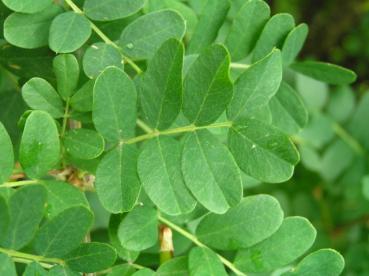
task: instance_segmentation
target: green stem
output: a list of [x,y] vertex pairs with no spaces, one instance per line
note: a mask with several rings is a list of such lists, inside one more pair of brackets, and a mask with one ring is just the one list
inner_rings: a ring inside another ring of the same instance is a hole
[[250,66],[251,65],[239,63],[231,63],[230,66],[231,68],[236,69],[248,69]]
[[353,137],[340,125],[336,123],[333,124],[333,129],[337,135],[358,154],[360,155],[364,155],[365,154],[365,150],[364,149],[358,141]]
[[[92,21],[87,18],[86,18],[90,23],[90,25],[93,31],[106,43],[113,46],[114,48],[118,49],[122,56],[125,62],[129,64],[136,72],[137,74],[141,74],[143,72],[138,65],[135,64],[131,59],[124,55],[123,55],[121,47],[114,42],[105,35]],[[73,11],[79,14],[84,15],[84,13],[77,5],[76,6],[72,0],[65,0],[66,3],[70,6]]]
[[37,180],[24,180],[22,181],[10,182],[6,182],[0,185],[0,188],[7,188],[23,186],[28,185],[39,183],[39,181]]
[[60,135],[61,138],[63,138],[65,134],[67,126],[67,124],[69,116],[70,102],[70,98],[67,98],[66,102],[65,111],[63,118],[62,127]]
[[147,133],[153,132],[153,129],[152,129],[145,123],[141,120],[139,119],[138,118],[136,122],[139,127]]
[[151,139],[155,137],[167,135],[171,135],[188,132],[192,132],[198,130],[204,129],[221,128],[228,128],[232,127],[232,122],[228,121],[227,122],[217,123],[205,126],[200,126],[190,125],[182,127],[175,128],[162,131],[157,130],[153,130],[153,131],[146,134],[142,135],[123,141],[120,142],[123,144],[132,144],[143,141]]
[[[209,249],[207,246],[199,241],[196,236],[188,232],[170,221],[163,217],[159,214],[158,217],[159,221],[160,221],[165,224],[173,230],[190,240],[195,244],[200,247]],[[222,256],[218,254],[216,254],[220,261],[237,275],[242,276],[246,276],[246,274],[237,269],[231,262]]]
[[0,253],[3,253],[11,257],[14,261],[24,263],[29,263],[34,261],[39,263],[44,267],[49,268],[53,266],[53,264],[65,265],[64,261],[62,259],[54,258],[48,258],[41,256],[26,253],[20,252],[14,250],[2,248],[0,246]]

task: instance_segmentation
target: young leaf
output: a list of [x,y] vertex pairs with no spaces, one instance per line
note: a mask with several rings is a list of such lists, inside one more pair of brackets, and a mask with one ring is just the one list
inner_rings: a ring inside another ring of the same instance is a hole
[[65,12],[61,14],[54,18],[50,27],[49,45],[52,50],[57,53],[67,53],[75,51],[83,45],[87,41],[91,34],[92,30],[89,22],[84,16],[71,11],[69,12]]
[[87,112],[92,111],[93,101],[93,90],[95,82],[94,80],[88,80],[71,98],[70,103],[74,111],[75,110],[81,112]]
[[191,212],[196,207],[196,202],[188,190],[183,180],[181,169],[181,147],[179,142],[172,138],[168,137],[158,137],[147,142],[144,146],[138,160],[138,173],[144,189],[149,197],[160,210],[170,215],[178,215]]
[[41,111],[33,111],[29,116],[26,121],[23,134],[21,139],[19,157],[20,162],[27,176],[31,178],[38,178],[43,176],[56,165],[59,160],[60,150],[60,143],[58,131],[55,122],[48,113]]
[[239,118],[250,117],[261,107],[267,105],[272,96],[276,93],[280,85],[282,78],[282,62],[280,50],[274,49],[271,53],[261,60],[249,67],[237,80],[234,86],[233,97],[227,109],[227,117],[232,120],[235,120]]
[[270,18],[264,27],[262,32],[258,40],[254,49],[252,58],[253,62],[257,61],[266,56],[275,47],[281,48],[284,41],[289,32],[295,27],[295,22],[293,17],[290,14],[282,13],[281,14],[277,14]]
[[140,10],[145,4],[145,0],[134,0],[136,1],[128,0],[111,0],[107,1],[93,0],[85,0],[83,8],[87,16],[92,19],[98,21],[110,21],[119,19],[127,17],[134,14]]
[[126,212],[132,209],[136,203],[141,187],[137,173],[137,156],[138,154],[135,145],[121,145],[104,155],[97,168],[95,185],[97,194],[103,206],[111,213],[117,213]]
[[144,207],[138,206],[129,213],[127,215],[122,221],[119,227],[118,232],[118,236],[123,247],[130,250],[141,251],[153,246],[157,242],[158,236],[158,226],[157,211],[150,207],[142,206]]
[[230,6],[229,0],[212,0],[207,2],[203,9],[201,14],[197,25],[190,41],[188,48],[188,53],[191,54],[195,53],[199,53],[210,46],[214,41],[222,24],[223,24]]
[[31,186],[26,186],[18,190],[10,197],[8,205],[10,218],[7,234],[2,239],[2,245],[7,248],[17,250],[28,244],[34,236],[44,214],[47,197],[46,191],[41,185],[33,185]]
[[96,78],[99,74],[103,72],[106,67],[113,66],[123,69],[124,65],[121,54],[118,49],[117,49],[111,45],[104,43],[100,42],[92,45],[87,49],[83,57],[83,68],[86,75],[91,79]]
[[37,48],[48,45],[49,30],[52,20],[56,16],[63,11],[60,7],[56,5],[52,5],[41,12],[33,14],[14,13],[7,17],[4,23],[4,38],[10,43],[18,47],[30,49]]
[[11,175],[12,175],[14,164],[14,155],[12,142],[10,137],[3,124],[0,121],[0,176],[0,185],[8,180]]
[[298,258],[308,250],[312,245],[316,237],[316,231],[309,221],[302,217],[287,217],[283,222],[280,228],[271,236],[265,240],[249,248],[240,250],[237,254],[234,263],[238,268],[246,273],[254,273],[269,272],[289,264]]
[[180,276],[187,276],[189,275],[188,266],[188,259],[185,255],[181,257],[177,257],[170,260],[161,265],[156,272],[156,276],[175,276],[173,275]]
[[6,234],[8,233],[8,229],[10,221],[9,207],[8,207],[6,199],[2,196],[0,194],[0,244],[2,244]]
[[184,144],[182,159],[182,167],[184,179],[187,186],[199,202],[206,208],[212,212],[217,213],[225,213],[229,208],[238,204],[242,197],[242,185],[240,172],[234,159],[226,146],[220,142],[208,130],[203,130],[188,134]]
[[312,253],[307,256],[295,267],[293,271],[282,274],[285,276],[309,275],[320,276],[336,276],[340,275],[345,265],[343,257],[336,251],[332,249],[322,249]]
[[262,30],[270,15],[270,9],[268,5],[264,1],[260,0],[249,0],[251,1],[246,1],[239,11],[237,15],[233,21],[232,25],[225,43],[231,55],[233,61],[240,60],[248,56],[254,47],[259,36]]
[[229,147],[239,167],[247,174],[261,181],[272,183],[279,183],[287,180],[293,175],[294,167],[299,160],[298,152],[292,142],[281,132],[277,129],[257,120],[249,119],[251,120],[244,120],[231,129],[228,137]]
[[53,69],[56,76],[57,82],[57,89],[62,98],[66,100],[74,94],[78,85],[80,71],[78,62],[75,56],[71,54],[63,54],[55,57],[53,61]]
[[22,276],[46,276],[50,275],[48,273],[40,264],[36,262],[31,262],[33,263],[28,264]]
[[64,182],[47,180],[49,181],[43,181],[43,185],[47,191],[48,204],[47,205],[47,215],[49,219],[54,217],[63,211],[71,207],[82,205],[89,209],[89,205],[84,193],[74,186]]
[[194,247],[190,252],[188,262],[189,271],[189,275],[193,275],[194,276],[198,275],[221,276],[226,276],[228,275],[225,270],[223,265],[216,254],[211,250],[207,248]]
[[350,70],[337,65],[332,64],[323,62],[313,61],[303,61],[305,62],[300,62],[292,64],[291,68],[296,71],[303,74],[320,81],[325,82],[329,84],[336,85],[346,85],[352,83],[356,80],[357,76],[354,72]]
[[297,133],[304,127],[305,127],[308,121],[308,112],[302,99],[298,93],[290,86],[286,83],[282,82],[281,86],[276,94],[270,101],[269,105],[272,116],[272,124],[286,133],[291,135]]
[[308,34],[308,27],[306,24],[302,23],[290,31],[285,40],[282,47],[282,52],[283,62],[284,66],[287,66],[291,64],[295,59],[298,55],[302,48],[304,44]]
[[140,17],[127,26],[123,31],[120,38],[120,44],[122,46],[124,53],[134,59],[148,59],[152,57],[157,50],[164,42],[170,38],[182,39],[185,33],[185,23],[183,18],[176,12],[172,10],[160,10],[162,11],[153,12]]
[[102,154],[104,150],[104,140],[100,134],[93,130],[87,129],[74,129],[66,132],[64,139],[64,145],[67,152],[73,156],[82,159],[92,159],[96,158]]
[[115,263],[116,257],[116,253],[114,249],[110,245],[103,243],[92,242],[90,243],[83,243],[78,247],[63,257],[68,267],[75,271],[83,272],[87,273],[101,271],[110,267]]
[[182,70],[184,49],[182,43],[181,43],[175,39],[169,39],[160,47],[148,64],[148,67],[142,79],[139,83],[139,91],[144,117],[149,124],[154,128],[159,129],[164,129],[169,127],[177,117],[181,109],[182,93]]
[[13,276],[17,276],[16,269],[15,265],[10,256],[6,255],[7,254],[0,253],[0,275]]
[[283,212],[277,200],[270,195],[262,195],[249,196],[244,198],[239,205],[233,207],[226,213],[222,215],[214,214],[208,214],[200,223],[196,231],[196,235],[200,241],[210,246],[220,250],[236,250],[242,248],[246,248],[254,245],[269,237],[278,230],[283,220]]
[[124,138],[132,137],[134,134],[136,123],[136,108],[137,96],[135,87],[131,79],[127,76],[125,72],[115,67],[109,67],[103,71],[96,80],[94,88],[93,103],[93,122],[98,132],[109,142],[115,143]]
[[43,10],[50,5],[51,5],[52,1],[53,0],[2,0],[3,3],[9,8],[17,12],[28,13],[35,13]]
[[44,79],[35,77],[31,79],[23,85],[22,90],[22,96],[25,101],[31,108],[45,111],[55,118],[63,117],[64,113],[64,109],[62,101],[58,94],[52,86]]
[[222,45],[213,45],[201,54],[191,66],[185,78],[184,83],[183,108],[183,113],[191,123],[198,125],[205,125],[213,122],[222,114],[232,97],[233,91],[232,83],[229,77],[229,69],[230,59],[227,51]]
[[[80,244],[92,225],[93,219],[93,214],[85,206],[75,206],[64,210],[50,220],[43,224],[37,233],[33,245],[36,252],[42,256],[53,257],[61,257],[67,254],[77,247]],[[68,235],[64,234],[68,232]]]

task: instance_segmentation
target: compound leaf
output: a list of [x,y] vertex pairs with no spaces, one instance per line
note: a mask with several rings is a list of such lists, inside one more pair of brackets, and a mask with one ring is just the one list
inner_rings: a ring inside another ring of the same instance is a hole
[[67,99],[73,95],[76,91],[78,84],[80,71],[78,62],[76,58],[73,54],[63,54],[55,57],[53,61],[53,69],[56,76],[57,82],[57,89],[59,93],[63,99]]
[[107,67],[98,77],[95,82],[93,98],[93,122],[98,132],[109,142],[113,142],[115,143],[124,138],[133,137],[136,124],[136,109],[137,95],[135,87],[132,80],[128,77],[126,73],[120,69],[115,67]]
[[92,272],[101,271],[110,267],[114,264],[117,256],[115,250],[109,244],[94,242],[89,243],[83,243],[78,247],[63,257],[68,267],[75,271],[83,272],[87,273]]
[[104,155],[98,166],[96,173],[96,179],[95,184],[98,197],[105,209],[112,213],[117,213],[126,212],[132,209],[136,203],[141,187],[137,173],[137,156],[138,154],[135,145],[123,145],[117,147]]
[[138,163],[138,172],[144,189],[149,197],[158,207],[162,211],[170,215],[178,215],[191,212],[196,207],[196,202],[188,190],[183,180],[181,169],[181,147],[179,142],[172,138],[162,136],[146,142],[139,156]]
[[146,59],[151,58],[164,41],[168,40],[170,38],[182,39],[185,33],[185,22],[181,15],[172,10],[162,10],[150,13],[140,17],[127,26],[123,31],[120,38],[120,45],[122,46],[124,53],[134,59]]
[[230,207],[238,204],[242,197],[242,182],[240,173],[237,165],[227,147],[219,141],[208,130],[203,130],[188,134],[185,140],[182,156],[182,170],[186,185],[199,202],[206,208],[212,212],[217,213],[225,213]]
[[227,51],[222,45],[213,45],[201,54],[194,62],[189,69],[184,80],[183,112],[189,121],[197,125],[205,125],[213,122],[221,115],[232,98],[233,90],[232,82],[229,77],[229,69],[230,59]]
[[121,243],[123,247],[129,250],[140,251],[144,250],[153,246],[157,242],[158,236],[158,226],[157,211],[150,207],[142,206],[138,206],[129,213],[128,213],[119,226],[118,232],[118,236]]
[[8,180],[11,175],[12,175],[14,164],[14,154],[12,142],[10,137],[7,131],[2,123],[0,121],[0,176],[0,185]]
[[189,274],[194,276],[198,275],[221,276],[226,276],[228,275],[225,270],[223,265],[218,257],[211,249],[205,248],[195,247],[190,251],[189,256],[188,262],[189,270]]
[[92,31],[90,23],[84,16],[71,11],[69,12],[65,12],[61,14],[54,18],[50,27],[49,45],[52,50],[57,53],[67,53],[75,51],[83,45],[87,41],[90,36]]
[[31,79],[24,84],[22,88],[22,94],[23,98],[28,105],[32,108],[38,110],[42,110],[46,111],[55,118],[63,117],[64,111],[63,103],[61,99],[58,94],[52,86],[44,79],[35,77]]
[[73,249],[77,248],[91,227],[93,220],[93,214],[85,206],[75,206],[64,210],[48,221],[39,229],[34,240],[34,248],[37,253],[43,256],[52,257],[61,257],[72,251]]
[[20,145],[19,160],[27,176],[31,178],[38,178],[43,176],[58,163],[60,154],[60,143],[58,131],[55,122],[48,113],[41,111],[33,111],[29,116],[26,121]]
[[221,250],[235,250],[252,246],[267,238],[277,231],[283,220],[283,212],[277,200],[271,196],[263,194],[259,195],[244,197],[240,204],[229,209],[226,213],[221,215],[217,214],[208,214],[200,223],[196,231],[196,236],[204,243],[214,248]]
[[148,63],[148,67],[139,84],[139,91],[143,113],[146,120],[153,128],[160,129],[168,128],[174,121],[180,112],[182,99],[182,72],[184,48],[182,44],[177,39],[170,39],[163,43],[163,44]]

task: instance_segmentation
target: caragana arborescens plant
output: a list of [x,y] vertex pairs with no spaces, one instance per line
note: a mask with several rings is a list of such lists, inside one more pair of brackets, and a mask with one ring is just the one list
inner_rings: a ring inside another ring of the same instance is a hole
[[271,15],[269,6],[262,0],[230,1],[226,0],[188,1],[166,0],[57,1],[47,0],[2,0],[3,37],[0,54],[2,80],[0,99],[0,267],[0,275],[79,275],[84,272],[102,275],[252,275],[256,273],[286,275],[339,275],[345,266],[342,256],[333,249],[311,249],[317,235],[316,229],[305,217],[287,216],[276,198],[267,194],[250,194],[247,189],[251,182],[280,183],[290,179],[301,156],[295,146],[301,136],[296,136],[308,123],[308,110],[305,98],[297,91],[296,78],[302,74],[331,85],[348,85],[357,78],[352,71],[328,63],[296,60],[308,33],[308,26],[296,23],[290,14]]

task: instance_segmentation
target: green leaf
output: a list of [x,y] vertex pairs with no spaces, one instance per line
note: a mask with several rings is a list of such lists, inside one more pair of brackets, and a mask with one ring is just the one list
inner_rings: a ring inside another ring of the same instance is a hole
[[32,108],[38,110],[42,110],[48,112],[51,116],[55,118],[59,118],[64,116],[64,110],[63,103],[61,99],[58,94],[52,86],[44,79],[35,77],[31,79],[24,84],[22,88],[22,94],[23,98],[28,105]]
[[98,42],[90,46],[86,51],[83,57],[83,68],[86,75],[91,79],[96,78],[99,74],[103,72],[106,67],[113,66],[123,69],[124,65],[121,54],[118,49],[117,49],[111,45],[102,42]]
[[162,136],[151,140],[145,143],[138,159],[138,173],[144,189],[148,196],[159,209],[165,213],[173,216],[191,212],[196,207],[196,202],[188,190],[183,179],[181,169],[181,147],[179,142],[172,138]]
[[312,253],[307,256],[295,267],[293,271],[282,274],[287,276],[300,275],[329,276],[336,276],[340,275],[345,265],[343,257],[336,251],[332,249],[322,249]]
[[196,53],[200,53],[211,45],[214,41],[217,36],[219,30],[222,25],[223,24],[230,6],[230,2],[227,0],[211,0],[213,1],[208,1],[202,10],[199,20],[191,39],[188,46],[188,53],[191,54]]
[[283,222],[280,228],[271,236],[265,240],[247,249],[240,250],[237,254],[234,262],[235,266],[246,273],[254,273],[269,272],[287,265],[293,262],[308,250],[312,245],[316,237],[316,231],[310,222],[306,219],[302,217],[287,217]]
[[295,27],[295,23],[294,18],[289,14],[285,13],[281,13],[275,15],[271,17],[264,27],[262,32],[258,40],[254,49],[252,58],[253,62],[257,61],[266,56],[275,47],[281,48],[284,41],[289,32]]
[[89,205],[84,193],[74,186],[69,183],[58,181],[53,181],[49,180],[47,181],[43,181],[44,187],[46,188],[48,201],[47,208],[47,214],[49,219],[54,217],[63,211],[71,207],[82,205],[89,209]]
[[11,14],[4,22],[4,38],[10,43],[18,47],[30,49],[37,48],[48,45],[49,31],[50,26],[53,18],[62,12],[60,6],[55,5],[51,5],[51,6],[40,12],[32,14],[16,13]]
[[188,262],[189,271],[189,275],[193,275],[194,276],[198,275],[221,276],[226,276],[228,275],[225,270],[223,265],[218,257],[212,250],[206,248],[194,247],[190,252]]
[[139,83],[139,91],[144,117],[149,124],[154,128],[159,129],[164,129],[169,127],[177,117],[181,109],[182,95],[182,72],[184,48],[181,42],[174,39],[169,39],[160,47],[148,64],[148,68]]
[[226,213],[222,215],[214,214],[208,214],[200,223],[196,231],[196,235],[200,241],[214,248],[221,250],[233,250],[250,247],[269,237],[278,230],[283,220],[283,212],[277,200],[271,196],[263,194],[259,195],[244,197],[240,204],[232,208]]
[[237,14],[233,22],[225,43],[231,55],[232,60],[236,61],[245,58],[252,51],[261,32],[270,15],[270,9],[268,5],[264,1],[260,0],[249,0],[251,1],[246,1]]
[[144,207],[138,206],[126,215],[119,226],[118,232],[118,236],[121,243],[123,247],[129,250],[140,251],[144,250],[153,246],[157,242],[158,236],[158,226],[157,211],[150,207],[142,206]]
[[185,33],[185,23],[183,18],[176,12],[172,10],[160,10],[162,11],[153,12],[140,17],[127,26],[123,31],[120,38],[120,44],[122,47],[125,54],[134,59],[148,59],[152,57],[157,50],[163,43],[170,38],[182,39]]
[[57,82],[57,89],[59,93],[63,99],[67,99],[75,93],[78,85],[80,71],[78,62],[76,58],[73,54],[63,54],[55,57],[53,61],[53,69],[56,76]]
[[66,132],[63,142],[65,147],[66,152],[70,154],[75,157],[82,159],[92,159],[96,158],[102,154],[104,150],[104,140],[102,136],[94,130],[86,129],[74,129]]
[[115,263],[116,257],[116,253],[114,249],[110,245],[102,243],[93,242],[91,243],[83,243],[78,247],[63,257],[66,263],[72,270],[87,273],[92,272],[101,271],[110,267]]
[[328,63],[315,61],[303,61],[305,62],[300,62],[292,64],[291,68],[296,71],[310,77],[323,82],[334,85],[346,85],[355,82],[356,78],[357,78],[356,74],[352,71],[348,69],[344,68],[340,66]]
[[2,0],[3,3],[9,8],[17,12],[28,13],[35,13],[43,10],[50,5],[51,5],[52,1],[53,0]]
[[83,9],[84,9],[86,15],[90,18],[94,20],[101,21],[110,21],[119,19],[127,17],[136,13],[144,6],[146,0],[134,0],[136,1],[128,0],[110,0],[106,1],[94,0],[85,0]]
[[156,274],[155,272],[150,269],[146,268],[142,269],[140,269],[140,270],[132,274],[132,276],[155,276]]
[[156,272],[156,276],[187,276],[189,275],[188,266],[188,258],[184,256],[180,257],[177,257],[170,260],[161,265]]
[[282,47],[282,52],[283,62],[284,66],[287,66],[291,64],[295,59],[296,58],[303,47],[309,31],[308,27],[306,24],[302,23],[303,24],[300,24],[290,31],[285,40]]
[[136,271],[134,267],[129,264],[122,264],[124,265],[120,265],[113,267],[111,272],[106,275],[108,276],[130,276]]
[[282,78],[282,62],[280,50],[274,49],[269,55],[247,68],[243,73],[236,81],[234,85],[234,95],[227,109],[227,118],[234,120],[244,117],[250,117],[261,107],[267,105],[269,101],[279,88]]
[[184,81],[183,112],[189,121],[197,125],[205,125],[214,122],[225,110],[232,97],[233,91],[232,83],[229,77],[229,69],[230,59],[227,51],[222,45],[213,45],[201,54],[192,65],[189,69]]
[[136,123],[136,111],[137,93],[133,81],[127,76],[125,72],[115,67],[109,67],[103,71],[96,80],[94,88],[93,113],[93,122],[98,132],[109,142],[117,142],[124,138],[132,137],[134,135]]
[[302,99],[298,93],[290,86],[283,81],[277,93],[270,101],[269,105],[272,115],[272,124],[283,131],[288,134],[295,134],[299,132],[303,127],[305,127],[308,121],[308,112]]
[[357,139],[357,140],[365,149],[369,151],[369,128],[367,128],[367,120],[363,119],[364,118],[369,118],[369,93],[364,93],[361,98],[351,119],[349,123],[349,130],[352,136]]
[[91,28],[90,23],[84,16],[71,11],[60,14],[54,18],[50,27],[49,45],[52,50],[57,53],[67,53],[76,51],[79,48],[87,41],[90,36],[92,31]]
[[105,209],[112,213],[118,213],[130,211],[133,208],[137,201],[141,187],[137,173],[137,158],[138,154],[135,145],[121,145],[104,155],[97,169],[95,185],[98,197]]
[[7,248],[17,250],[28,244],[34,236],[44,214],[47,197],[46,191],[41,185],[32,185],[30,186],[26,186],[19,189],[11,196],[8,203],[10,219],[8,230],[3,239],[2,245]]
[[12,174],[14,165],[14,155],[12,141],[3,124],[0,121],[0,176],[0,186],[3,182],[7,181]]
[[71,98],[70,103],[74,111],[75,110],[81,112],[87,112],[92,111],[93,101],[93,90],[95,82],[94,80],[88,80]]
[[0,253],[0,275],[13,276],[17,276],[16,269],[15,265],[11,258],[7,255],[2,253]]
[[33,262],[29,264],[28,264],[25,270],[22,275],[23,276],[47,276],[49,275],[47,271],[38,263],[37,262]]
[[350,116],[355,108],[355,93],[351,88],[347,86],[339,87],[329,94],[330,98],[327,107],[327,113],[334,119],[338,122],[342,123],[346,121]]
[[80,276],[80,274],[76,272],[71,271],[69,268],[62,266],[58,266],[60,265],[56,266],[55,266],[50,269],[49,272],[48,276]]
[[75,206],[64,210],[43,225],[39,230],[34,240],[34,248],[37,253],[43,256],[52,257],[61,257],[72,251],[73,249],[77,248],[91,227],[93,220],[93,214],[85,206]]
[[0,196],[0,244],[2,244],[6,234],[7,234],[10,221],[9,207],[8,207],[6,199],[1,195]]
[[206,208],[212,212],[217,213],[225,213],[229,208],[238,204],[242,197],[242,182],[240,172],[234,159],[226,146],[220,142],[208,130],[203,130],[188,134],[184,143],[184,147],[182,155],[182,170],[186,185],[199,202]]
[[55,167],[59,160],[60,150],[60,144],[58,131],[55,122],[48,113],[41,111],[33,111],[27,119],[21,140],[19,156],[19,160],[27,176],[31,178],[38,178],[44,176],[47,172]]
[[283,182],[289,179],[292,175],[294,170],[294,166],[299,162],[299,155],[293,143],[281,131],[258,120],[251,119],[245,120],[233,126],[230,131],[228,139],[229,147],[239,167],[247,174],[255,178],[264,182],[275,183]]

